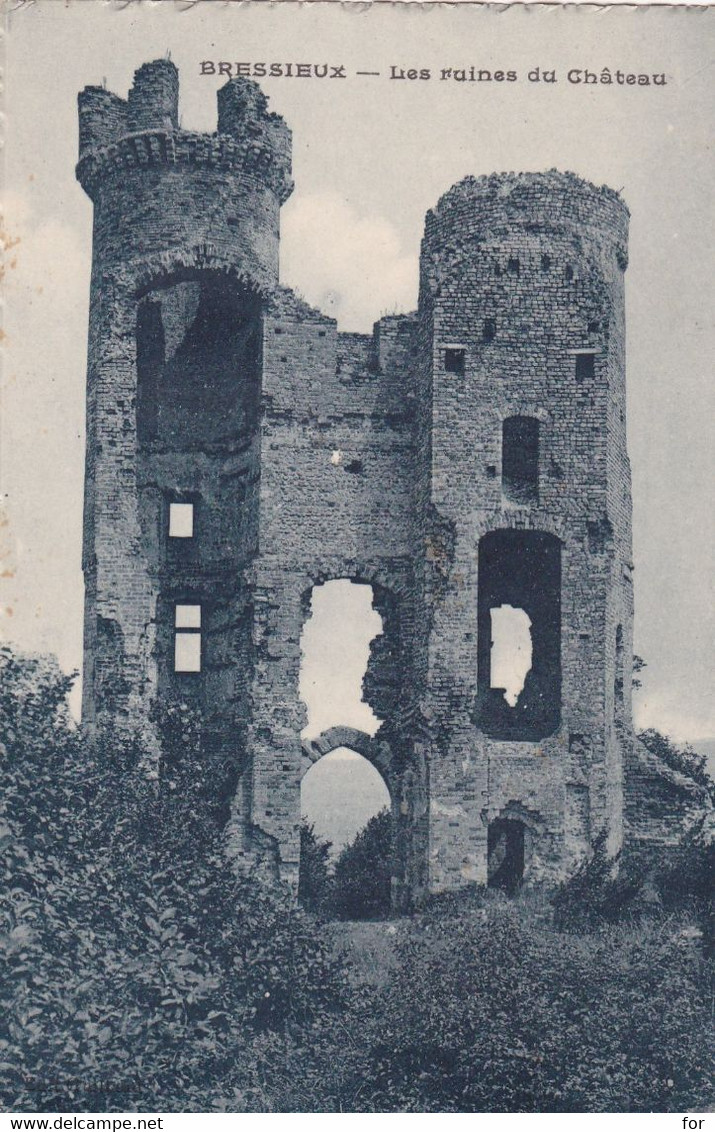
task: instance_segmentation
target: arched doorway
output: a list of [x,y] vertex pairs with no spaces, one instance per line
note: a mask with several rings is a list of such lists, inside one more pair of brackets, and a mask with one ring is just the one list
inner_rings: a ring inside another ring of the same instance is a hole
[[[301,782],[301,855],[299,875],[299,898],[304,907],[331,919],[358,920],[383,918],[389,914],[391,905],[393,862],[392,842],[393,838],[392,801],[387,783],[371,759],[346,746],[338,746],[321,756],[319,742],[304,744],[304,754],[311,760]],[[361,745],[369,753],[371,738],[363,735]],[[334,728],[335,742],[339,741],[346,729]],[[330,742],[329,737],[321,736],[323,746]]]
[[[345,919],[375,918],[389,913],[392,887],[394,794],[389,744],[380,738],[380,729],[393,701],[394,677],[389,664],[390,649],[384,650],[385,618],[394,633],[394,618],[385,612],[384,594],[377,596],[371,584],[345,578],[330,580],[312,587],[310,608],[301,637],[300,695],[307,708],[307,724],[302,734],[304,763],[301,787],[302,836],[299,892],[306,907],[318,893],[316,912]],[[331,899],[327,904],[323,894],[329,890]]]
[[311,764],[301,780],[301,817],[312,825],[317,837],[331,844],[330,857],[334,862],[346,845],[350,844],[371,819],[383,810],[391,808],[391,799],[388,787],[381,773],[367,757],[346,746],[339,746]]

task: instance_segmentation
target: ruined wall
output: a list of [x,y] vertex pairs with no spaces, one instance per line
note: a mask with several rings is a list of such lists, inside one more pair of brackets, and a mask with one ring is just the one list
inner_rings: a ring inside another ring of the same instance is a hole
[[257,646],[251,709],[251,825],[272,839],[285,870],[297,870],[299,851],[295,794],[285,782],[296,782],[301,760],[300,731],[306,720],[298,696],[300,637],[313,586],[329,579],[343,578],[370,584],[386,594],[384,640],[399,640],[381,680],[374,678],[367,700],[381,711],[380,683],[390,683],[394,714],[399,710],[401,677],[409,681],[413,583],[411,555],[413,398],[405,362],[410,340],[410,318],[383,320],[372,337],[337,333],[335,322],[282,291],[276,294],[264,322],[259,523],[259,552],[253,568]]
[[[127,728],[145,737],[151,775],[162,772],[162,713],[176,700],[189,703],[201,721],[203,752],[215,768],[215,801],[231,855],[296,883],[305,713],[298,694],[301,634],[313,586],[338,577],[369,584],[385,630],[373,643],[363,694],[383,723],[365,749],[389,784],[395,824],[395,904],[462,883],[562,877],[605,829],[615,850],[622,836],[623,766],[635,760],[631,723],[632,597],[630,472],[625,448],[624,276],[628,212],[618,195],[559,172],[468,178],[449,190],[426,219],[418,312],[380,319],[371,335],[339,333],[335,322],[278,285],[279,209],[290,192],[290,133],[253,82],[233,79],[218,92],[218,130],[209,136],[179,129],[177,70],[164,59],[140,68],[127,101],[94,86],[80,94],[80,181],[95,205],[88,366],[84,565],[86,585],[84,718],[89,727]],[[514,705],[495,684],[491,644],[493,610],[517,607],[530,622],[532,667]],[[174,505],[192,508],[191,535],[171,536]],[[184,646],[201,670],[177,667],[181,616]],[[331,749],[332,734],[310,747],[311,758]]]

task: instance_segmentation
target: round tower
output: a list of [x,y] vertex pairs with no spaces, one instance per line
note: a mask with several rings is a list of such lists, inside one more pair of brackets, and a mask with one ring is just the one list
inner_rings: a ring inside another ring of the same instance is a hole
[[101,88],[87,87],[79,96],[80,154],[76,177],[95,204],[89,338],[84,543],[83,565],[86,584],[84,722],[142,734],[148,748],[158,752],[157,727],[176,700],[194,707],[203,720],[206,747],[226,773],[216,792],[218,804],[226,803],[235,785],[236,720],[242,718],[246,679],[238,663],[228,676],[225,658],[251,646],[242,573],[255,551],[263,306],[278,283],[279,209],[291,191],[291,134],[282,119],[268,111],[265,95],[249,80],[233,79],[218,94],[218,131],[209,135],[179,128],[177,68],[168,59],[140,66],[127,100]]
[[449,190],[427,216],[421,258],[420,324],[422,338],[419,496],[428,546],[446,545],[438,571],[427,556],[422,594],[429,614],[421,647],[426,681],[424,712],[440,741],[431,747],[431,887],[450,887],[471,879],[510,887],[530,877],[560,876],[605,829],[613,849],[620,843],[624,747],[630,723],[630,658],[632,654],[631,499],[625,428],[624,273],[627,263],[628,209],[615,191],[590,185],[571,173],[505,174],[465,179]]

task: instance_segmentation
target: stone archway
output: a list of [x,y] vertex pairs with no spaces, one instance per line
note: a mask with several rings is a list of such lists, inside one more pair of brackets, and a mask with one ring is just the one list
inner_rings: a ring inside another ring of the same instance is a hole
[[364,732],[354,728],[345,726],[333,726],[314,739],[304,739],[302,745],[303,765],[301,773],[305,774],[309,768],[321,758],[340,748],[347,748],[362,756],[374,766],[382,776],[392,796],[391,775],[391,752],[386,742],[379,740],[379,734],[373,737]]

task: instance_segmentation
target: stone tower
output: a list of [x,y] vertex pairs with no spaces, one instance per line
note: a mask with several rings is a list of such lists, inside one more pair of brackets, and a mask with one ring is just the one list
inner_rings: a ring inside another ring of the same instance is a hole
[[[418,476],[420,480],[419,523],[434,554],[424,562],[422,585],[426,611],[420,651],[425,680],[423,713],[430,722],[430,875],[440,887],[484,879],[487,859],[492,876],[528,868],[532,876],[559,875],[584,853],[598,831],[607,829],[612,848],[620,844],[624,747],[630,735],[630,676],[632,659],[631,494],[625,420],[624,296],[628,211],[616,193],[566,174],[550,173],[467,178],[447,192],[427,218],[421,258]],[[495,670],[497,617],[518,609],[530,635],[531,665],[515,705],[506,701]]]
[[[181,704],[199,720],[196,755],[207,762],[230,855],[255,862],[295,884],[299,860],[300,780],[307,766],[340,745],[370,758],[385,780],[394,806],[394,904],[404,907],[424,893],[487,880],[510,889],[524,879],[562,878],[604,829],[613,848],[621,842],[623,767],[631,749],[630,688],[632,611],[630,478],[625,439],[624,300],[628,212],[617,194],[561,172],[468,178],[449,190],[426,219],[418,312],[380,319],[371,335],[339,333],[335,322],[278,285],[279,208],[290,192],[290,133],[253,82],[234,78],[218,92],[218,132],[206,136],[178,128],[176,69],[165,59],[140,67],[127,100],[91,87],[80,94],[80,181],[95,205],[88,378],[84,561],[86,588],[84,718],[87,727],[125,730],[142,738],[149,774],[160,775],[167,717]],[[314,586],[338,577],[370,585],[384,630],[372,643],[363,695],[383,722],[374,737],[337,726],[310,743],[300,740],[306,714],[298,696],[301,633]],[[504,690],[500,673],[520,670],[521,685]]]

